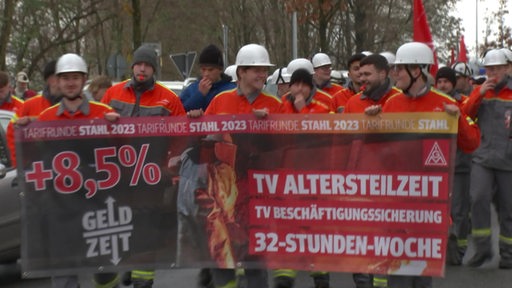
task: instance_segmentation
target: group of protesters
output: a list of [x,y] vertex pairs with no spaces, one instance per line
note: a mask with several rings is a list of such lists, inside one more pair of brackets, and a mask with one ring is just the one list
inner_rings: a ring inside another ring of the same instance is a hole
[[[269,78],[269,70],[274,67],[265,46],[249,43],[238,50],[235,66],[225,68],[221,51],[216,45],[208,45],[201,52],[199,62],[201,77],[177,95],[156,80],[155,73],[158,69],[157,55],[153,49],[143,46],[134,51],[131,78],[118,84],[102,86],[104,94],[93,98],[83,93],[88,75],[87,64],[81,56],[70,52],[47,64],[44,70],[45,87],[40,93],[25,100],[16,96],[12,90],[3,88],[10,83],[0,75],[0,109],[12,110],[15,114],[7,130],[12,165],[16,165],[14,129],[34,121],[63,120],[99,118],[115,121],[121,117],[162,116],[187,116],[193,118],[218,114],[252,114],[261,119],[273,113],[365,113],[370,116],[392,112],[444,112],[458,118],[457,155],[451,203],[452,224],[448,241],[447,264],[462,266],[470,234],[477,252],[463,264],[473,267],[481,266],[493,257],[490,214],[494,202],[500,225],[499,250],[500,256],[499,269],[512,269],[512,195],[507,191],[512,185],[512,155],[510,118],[512,114],[512,52],[507,49],[492,49],[482,58],[486,73],[483,83],[471,83],[473,74],[467,63],[456,63],[452,66],[439,69],[436,75],[429,75],[429,67],[435,63],[432,50],[421,42],[408,42],[399,47],[396,53],[356,53],[347,60],[348,80],[344,87],[331,81],[332,64],[330,55],[319,53],[310,58],[293,59],[286,67],[277,67]],[[421,276],[395,276],[354,273],[353,277],[356,287],[432,287],[432,278]],[[100,273],[93,276],[97,287],[118,287],[122,281],[132,283],[134,287],[153,287],[154,271],[134,270],[124,279],[116,273]],[[238,287],[238,271],[234,269],[202,269],[198,280],[202,287]],[[178,220],[194,217],[193,213],[209,211],[208,202],[195,197],[205,197],[197,194],[192,196],[192,207],[178,207]],[[294,287],[296,271],[288,269],[273,270],[273,283],[276,288]],[[247,269],[243,271],[248,287],[268,287],[267,270]],[[330,287],[329,272],[312,271],[314,287]],[[77,276],[53,278],[53,287],[79,287]],[[278,89],[268,92],[273,85]]]

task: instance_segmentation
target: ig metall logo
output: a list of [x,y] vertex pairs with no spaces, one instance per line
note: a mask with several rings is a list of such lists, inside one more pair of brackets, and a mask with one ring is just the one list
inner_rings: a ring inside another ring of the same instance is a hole
[[120,253],[130,250],[129,241],[133,229],[132,220],[132,211],[130,207],[126,206],[115,206],[115,199],[108,197],[105,202],[106,204],[106,209],[102,209],[86,212],[82,218],[82,224],[84,231],[83,236],[85,241],[88,246],[86,257],[91,258],[108,255],[111,256],[110,262],[116,265],[121,261]]

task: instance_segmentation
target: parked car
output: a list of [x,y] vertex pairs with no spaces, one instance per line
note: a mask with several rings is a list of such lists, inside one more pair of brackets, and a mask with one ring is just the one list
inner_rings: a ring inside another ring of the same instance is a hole
[[21,208],[19,196],[21,192],[17,177],[16,167],[12,167],[10,159],[10,153],[7,145],[6,134],[5,132],[8,124],[13,115],[11,111],[0,110],[0,264],[10,263],[15,261],[20,258],[21,236]]
[[158,81],[162,84],[171,90],[179,96],[180,96],[181,92],[192,83],[198,80],[196,79],[198,78],[188,78],[184,81]]

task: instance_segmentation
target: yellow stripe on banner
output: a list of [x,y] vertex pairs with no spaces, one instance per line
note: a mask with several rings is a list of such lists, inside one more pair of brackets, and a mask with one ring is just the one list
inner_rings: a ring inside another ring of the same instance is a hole
[[382,113],[376,116],[360,115],[360,132],[365,133],[410,133],[433,134],[456,134],[458,129],[458,118],[451,116],[444,112],[432,112],[426,113],[422,112],[420,113]]
[[458,118],[450,115],[444,112],[417,112],[415,113],[381,113],[376,116],[369,116],[363,113],[309,114],[275,114],[267,116],[265,124],[255,120],[251,120],[248,124],[248,128],[254,128],[255,124],[272,127],[271,131],[275,133],[281,131],[300,133],[356,134],[365,133],[377,133],[381,134],[388,133],[436,134],[456,134],[458,127]]

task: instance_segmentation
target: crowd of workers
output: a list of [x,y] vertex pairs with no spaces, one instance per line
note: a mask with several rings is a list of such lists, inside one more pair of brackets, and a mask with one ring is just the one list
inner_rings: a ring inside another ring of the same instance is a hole
[[[369,115],[391,112],[445,112],[458,118],[457,156],[451,203],[452,226],[450,230],[447,253],[447,265],[462,265],[470,234],[477,252],[463,264],[478,268],[493,257],[491,239],[491,208],[494,203],[499,216],[500,231],[499,236],[500,269],[512,269],[512,195],[509,190],[512,185],[512,155],[510,118],[512,114],[512,52],[506,48],[489,50],[482,59],[486,74],[478,84],[468,63],[456,63],[451,67],[441,67],[435,75],[430,75],[428,69],[434,62],[432,50],[424,43],[411,42],[403,44],[395,53],[356,53],[347,60],[349,82],[342,86],[331,81],[332,62],[328,54],[317,53],[311,59],[301,58],[292,60],[287,66],[275,69],[269,78],[269,70],[274,67],[264,46],[256,44],[242,46],[237,54],[235,66],[224,67],[222,52],[214,45],[205,46],[199,58],[201,77],[177,95],[154,79],[158,66],[156,53],[151,48],[141,47],[134,52],[131,78],[113,86],[108,78],[100,77],[90,85],[90,96],[83,92],[88,75],[86,62],[79,55],[68,53],[47,64],[44,70],[45,87],[39,94],[27,89],[28,79],[26,73],[20,72],[16,78],[16,89],[11,89],[7,72],[0,72],[0,109],[12,110],[15,114],[7,131],[12,164],[16,165],[15,145],[13,136],[15,127],[26,125],[32,121],[63,120],[103,117],[114,122],[120,117],[161,116],[175,116],[186,115],[193,118],[217,114],[253,114],[260,118],[275,113],[365,113]],[[432,277],[373,275],[357,273],[353,277],[356,287],[432,287]],[[212,269],[202,269],[198,283],[203,287],[229,288],[237,286],[237,271],[233,269]],[[153,287],[154,271],[134,270],[123,281],[132,283],[134,287]],[[268,287],[267,270],[248,269],[244,271],[248,288]],[[296,271],[288,269],[273,270],[273,285],[277,288],[294,287]],[[192,200],[192,209],[178,208],[178,219],[187,219],[199,211],[209,211],[196,195],[178,195]],[[93,276],[97,287],[118,287],[123,282],[119,274],[103,273]],[[329,273],[315,270],[312,275],[314,287],[329,287]],[[53,287],[78,287],[77,276],[53,278]],[[273,84],[276,88],[273,95],[267,91]]]

